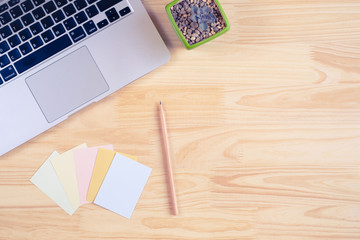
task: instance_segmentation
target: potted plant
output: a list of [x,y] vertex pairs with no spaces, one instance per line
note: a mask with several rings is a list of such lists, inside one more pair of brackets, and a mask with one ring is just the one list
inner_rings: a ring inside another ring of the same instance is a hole
[[226,16],[218,0],[175,0],[166,6],[166,11],[172,25],[177,35],[187,49],[192,49],[217,37],[229,30],[230,25]]

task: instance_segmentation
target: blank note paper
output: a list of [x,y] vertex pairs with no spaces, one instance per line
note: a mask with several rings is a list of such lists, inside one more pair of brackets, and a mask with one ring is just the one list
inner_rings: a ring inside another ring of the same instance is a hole
[[76,173],[73,150],[77,148],[85,148],[88,146],[84,143],[60,155],[54,157],[50,160],[62,185],[73,208],[77,209],[80,205],[80,201]]
[[77,209],[73,208],[65,192],[59,179],[58,178],[56,173],[50,161],[50,159],[54,157],[60,155],[55,150],[51,155],[42,165],[32,177],[30,180],[36,186],[51,199],[67,213],[71,216]]
[[118,153],[117,152],[111,164],[95,199],[94,203],[127,218],[130,218],[135,207],[149,177],[152,169],[135,161]]
[[[107,173],[110,166],[116,153],[115,151],[107,150],[108,149],[99,148],[92,175],[90,182],[86,199],[89,202],[93,202]],[[125,154],[128,157],[133,159],[137,159],[137,157]]]
[[[86,199],[87,194],[92,174],[97,155],[99,147],[93,147],[89,148],[85,148],[75,149],[74,152],[74,158],[76,170],[78,187],[79,192],[80,202],[82,204],[89,203]],[[108,145],[104,146],[101,146],[101,148],[111,150],[113,149],[113,145]]]

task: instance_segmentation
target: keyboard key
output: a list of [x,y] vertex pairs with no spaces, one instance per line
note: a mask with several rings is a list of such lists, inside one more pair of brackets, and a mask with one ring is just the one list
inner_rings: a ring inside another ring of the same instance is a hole
[[86,7],[87,5],[86,1],[84,0],[75,0],[74,3],[75,7],[79,10],[80,10]]
[[20,44],[21,42],[20,38],[16,35],[14,35],[10,37],[9,36],[8,41],[9,45],[13,48]]
[[29,0],[27,0],[25,1],[20,4],[24,12],[27,12],[33,9],[34,7],[33,3]]
[[1,56],[0,57],[0,68],[2,68],[9,64],[10,62],[9,57],[8,59],[7,55],[3,55]]
[[113,6],[122,1],[123,0],[102,0],[96,3],[96,4],[101,12],[102,12]]
[[98,28],[100,29],[108,25],[109,23],[107,19],[105,19],[97,23]]
[[0,6],[0,13],[1,13],[8,9],[8,5],[6,3],[1,5]]
[[45,43],[49,42],[50,41],[53,39],[54,39],[54,34],[50,31],[52,30],[49,30],[45,31],[45,32],[41,34],[41,36]]
[[9,10],[11,11],[9,11],[11,15],[13,18],[14,19],[15,19],[23,14],[23,12],[20,7],[21,6],[16,6],[13,8]]
[[32,51],[32,49],[29,43],[27,42],[19,46],[19,48],[22,54],[25,55]]
[[27,14],[21,17],[21,20],[25,26],[27,26],[34,22],[34,20],[33,16],[29,13],[27,13]]
[[87,22],[83,25],[83,26],[87,34],[89,35],[95,32],[96,30],[97,32],[97,28],[96,26],[92,20],[91,20]]
[[4,25],[10,22],[12,19],[9,13],[10,12],[6,12],[0,15],[0,22]]
[[98,0],[87,0],[88,4],[90,5],[96,2]]
[[122,17],[126,15],[131,12],[130,8],[128,7],[126,7],[122,9],[119,11],[120,16],[122,16]]
[[21,56],[21,54],[18,49],[15,49],[11,50],[8,54],[12,62],[13,61],[14,61],[20,58]]
[[74,15],[74,17],[78,24],[80,24],[84,22],[88,19],[84,11],[82,11]]
[[59,36],[65,32],[65,29],[61,23],[57,25],[52,28],[53,32],[54,32],[55,36]]
[[22,29],[23,27],[23,25],[19,19],[16,20],[10,24],[11,28],[12,28],[13,32],[16,32]]
[[66,18],[65,17],[65,16],[61,9],[57,11],[52,14],[52,16],[54,20],[56,23],[61,21]]
[[0,85],[4,84],[3,83],[2,79],[0,77]]
[[32,11],[32,15],[33,14],[35,19],[38,20],[46,15],[45,14],[45,13],[43,9],[41,8],[43,7],[40,7],[36,8],[36,9]]
[[56,10],[56,6],[53,1],[50,1],[48,2],[43,5],[45,12],[49,14],[50,13]]
[[38,6],[45,2],[45,0],[32,0],[35,6]]
[[8,3],[10,7],[14,6],[20,2],[20,0],[9,0]]
[[42,47],[16,62],[14,65],[19,74],[27,70],[41,62],[70,46],[72,43],[68,35],[63,35],[63,36],[57,39]]
[[0,29],[0,35],[2,38],[6,38],[12,34],[12,32],[9,26],[4,26],[4,27]]
[[75,20],[71,17],[70,18],[64,21],[63,23],[66,29],[69,30],[70,30],[76,26],[76,24]]
[[32,36],[31,31],[30,33],[29,28],[28,30],[27,28],[19,32],[20,39],[23,41],[25,41],[31,38]]
[[118,17],[120,17],[115,8],[112,8],[107,11],[105,13],[107,17],[110,22],[114,22],[116,20],[120,18]]
[[0,71],[2,77],[5,82],[9,80],[17,75],[14,68],[12,67],[14,66],[9,66],[4,69]]
[[72,3],[71,3],[67,5],[63,8],[63,10],[66,16],[70,16],[76,12],[76,10]]
[[41,38],[39,37],[41,36],[38,36],[30,40],[31,46],[34,48],[32,49],[36,49],[43,45],[43,42]]
[[41,20],[41,23],[44,29],[46,29],[54,25],[54,22],[50,16],[48,16],[44,18]]
[[75,43],[86,37],[86,35],[84,31],[81,26],[80,26],[75,29],[71,31],[70,30],[70,35],[72,39],[74,42]]
[[89,18],[93,18],[92,17],[97,15],[99,12],[95,5],[93,5],[85,9],[86,12]]
[[34,24],[30,26],[30,29],[33,35],[35,35],[43,31],[43,29],[39,22],[38,22],[34,23]]
[[65,6],[67,4],[67,0],[55,0],[55,3],[59,8]]
[[1,42],[0,43],[0,54],[2,54],[8,51],[10,48],[7,42],[5,41]]

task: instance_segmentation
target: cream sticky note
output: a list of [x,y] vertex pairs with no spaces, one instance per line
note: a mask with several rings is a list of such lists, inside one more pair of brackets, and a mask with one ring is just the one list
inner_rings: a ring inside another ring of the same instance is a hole
[[152,169],[131,159],[116,153],[116,154],[108,171],[95,199],[94,203],[127,218],[130,218],[134,209],[150,175]]
[[[86,199],[87,194],[92,174],[97,155],[98,150],[100,147],[93,147],[89,148],[86,148],[74,149],[74,158],[77,177],[78,188],[79,192],[80,202],[82,204],[89,203]],[[113,149],[113,145],[104,145],[106,146],[101,146],[101,149],[102,148],[111,150]]]
[[81,205],[80,202],[76,173],[73,150],[79,148],[85,148],[88,146],[84,143],[60,155],[54,157],[50,159],[53,166],[58,177],[73,208],[76,209]]
[[[116,153],[115,151],[99,148],[92,175],[90,182],[86,199],[89,202],[93,202],[107,173],[108,170]],[[136,160],[137,158],[134,156],[129,155],[125,154],[127,156],[131,158]]]
[[60,155],[55,150],[51,155],[42,165],[32,177],[30,180],[36,186],[51,199],[67,213],[71,215],[75,212],[76,208],[73,208],[65,192],[59,179],[58,178],[56,173],[50,161],[50,159],[54,157]]

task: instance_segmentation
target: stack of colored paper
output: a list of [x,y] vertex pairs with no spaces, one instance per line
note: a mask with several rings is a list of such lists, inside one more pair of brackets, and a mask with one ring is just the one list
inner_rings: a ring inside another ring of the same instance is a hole
[[35,185],[71,216],[82,204],[90,203],[94,203],[125,217],[130,218],[151,172],[151,168],[136,162],[137,158],[134,156],[123,154],[113,151],[112,145],[88,148],[85,143],[59,155],[55,150],[37,171],[30,180]]

